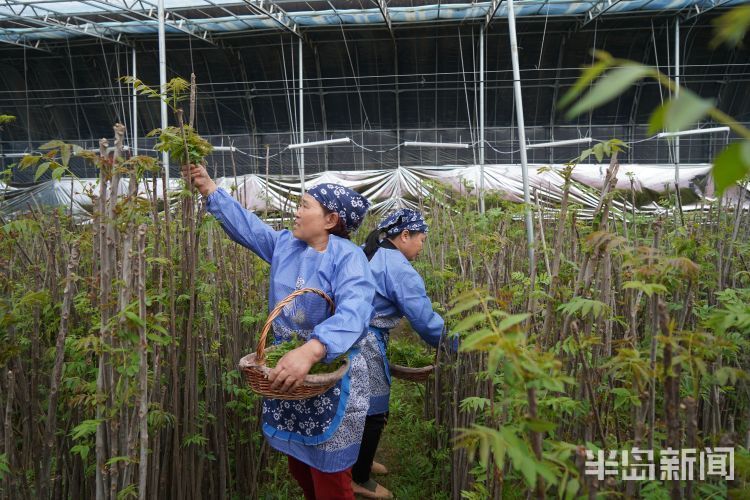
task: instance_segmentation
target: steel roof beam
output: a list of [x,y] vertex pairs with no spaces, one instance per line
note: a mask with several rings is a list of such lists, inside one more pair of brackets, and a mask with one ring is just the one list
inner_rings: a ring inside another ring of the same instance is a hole
[[25,48],[47,52],[50,52],[48,48],[41,43],[41,40],[37,40],[33,42],[26,41],[22,35],[12,31],[13,30],[2,29],[0,32],[0,43],[3,43]]
[[288,14],[288,13],[271,0],[243,0],[250,8],[254,12],[270,18],[277,22],[281,27],[301,39],[310,46],[310,42],[302,32],[297,24]]
[[249,28],[253,29],[252,25],[250,25],[247,21],[242,19],[236,14],[223,5],[218,5],[212,0],[203,0],[206,2],[212,7],[216,8],[221,10],[234,19],[239,22],[240,22]]
[[[165,24],[191,36],[200,39],[213,45],[217,45],[210,32],[196,23],[180,14],[167,10],[165,13]],[[158,21],[158,4],[143,0],[134,0],[128,10],[132,13],[143,15],[154,21]],[[115,6],[121,4],[127,7],[127,0],[93,0],[95,1]],[[140,12],[131,7],[137,5],[143,10]]]
[[691,7],[689,12],[684,18],[685,20],[689,20],[694,18],[716,8],[720,8],[726,4],[727,4],[732,0],[709,0],[699,3],[701,4],[696,4]]
[[[16,3],[10,0],[4,0],[4,5],[11,13],[0,12],[4,19],[9,19],[26,24],[35,24],[40,26],[60,29],[72,33],[84,36],[92,36],[110,42],[130,46],[123,34],[114,31],[99,24],[77,16],[73,16],[31,3]],[[82,24],[72,23],[72,19]],[[24,15],[27,10],[32,14]]]
[[499,7],[503,0],[492,0],[485,17],[485,26],[488,27],[492,21]]
[[391,36],[391,38],[395,40],[395,34],[393,28],[391,19],[386,2],[385,0],[375,0],[383,18],[387,26]]
[[607,12],[611,9],[618,4],[622,2],[622,0],[599,0],[585,13],[585,18],[580,26],[585,26]]
[[[96,3],[109,6],[119,10],[112,11],[106,10],[102,12],[90,14],[121,14],[126,13],[154,21],[158,21],[158,5],[147,0],[133,0],[129,2],[126,0],[84,0],[86,4]],[[168,10],[165,14],[165,24],[182,32],[213,45],[217,45],[210,32],[196,23],[180,14]]]
[[[189,35],[214,45],[218,45],[212,37],[208,30],[206,30],[196,23],[185,17],[168,9],[165,14],[165,24]],[[132,14],[139,15],[158,22],[158,4],[145,0],[132,0],[129,6],[127,0],[90,0],[95,2],[119,8],[127,11]],[[141,10],[136,10],[134,6],[138,6]]]

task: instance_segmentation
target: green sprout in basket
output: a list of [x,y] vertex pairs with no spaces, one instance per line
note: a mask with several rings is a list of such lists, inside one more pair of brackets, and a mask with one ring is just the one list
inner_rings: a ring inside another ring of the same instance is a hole
[[396,340],[389,343],[387,350],[387,357],[390,364],[403,366],[411,368],[422,368],[433,364],[434,356],[426,348],[421,345],[401,340]]
[[[305,343],[297,337],[295,335],[292,340],[280,343],[275,345],[271,348],[267,349],[266,354],[266,366],[269,368],[274,368],[280,359],[289,352],[301,346]],[[343,356],[337,358],[329,364],[319,362],[313,365],[308,374],[322,374],[333,373],[343,365],[345,361]]]

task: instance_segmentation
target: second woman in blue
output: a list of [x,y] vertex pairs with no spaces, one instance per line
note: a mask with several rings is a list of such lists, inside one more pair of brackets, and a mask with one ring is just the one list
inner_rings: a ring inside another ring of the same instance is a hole
[[376,286],[376,292],[373,304],[374,314],[362,345],[362,351],[367,363],[370,375],[370,404],[358,460],[352,470],[354,492],[367,498],[391,498],[390,492],[370,478],[375,452],[388,415],[391,382],[386,353],[390,329],[394,328],[404,316],[424,341],[435,347],[439,345],[444,328],[444,320],[433,309],[422,278],[409,262],[416,258],[422,250],[428,231],[428,227],[421,213],[410,209],[401,209],[381,221],[376,229],[368,237],[364,250],[370,264]]

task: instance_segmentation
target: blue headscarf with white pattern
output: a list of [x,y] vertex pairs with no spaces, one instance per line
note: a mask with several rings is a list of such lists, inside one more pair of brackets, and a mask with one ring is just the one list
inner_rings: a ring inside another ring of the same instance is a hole
[[364,197],[351,189],[338,184],[319,184],[307,190],[307,193],[327,209],[338,214],[343,221],[348,232],[355,231],[360,225],[364,219],[366,213],[370,206],[370,202]]
[[393,236],[399,234],[405,230],[416,232],[428,233],[429,228],[421,212],[407,208],[402,208],[382,219],[377,227],[381,232],[385,232],[387,236]]

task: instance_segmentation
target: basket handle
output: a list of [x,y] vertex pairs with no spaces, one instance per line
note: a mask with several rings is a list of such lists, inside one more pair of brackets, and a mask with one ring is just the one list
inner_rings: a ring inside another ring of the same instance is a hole
[[313,293],[318,295],[327,301],[330,307],[332,315],[335,311],[335,306],[333,301],[324,291],[313,288],[303,288],[293,292],[280,301],[276,305],[269,315],[263,328],[256,351],[256,361],[262,364],[265,360],[265,346],[267,337],[273,322],[279,315],[284,307],[298,297],[306,293]]

